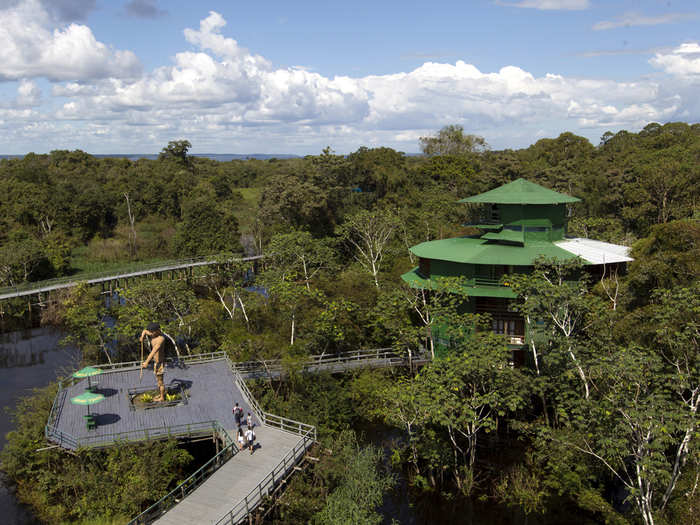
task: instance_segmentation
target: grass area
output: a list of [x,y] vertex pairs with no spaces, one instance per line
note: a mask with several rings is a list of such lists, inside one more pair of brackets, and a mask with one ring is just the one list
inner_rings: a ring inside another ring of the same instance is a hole
[[138,268],[148,264],[169,261],[165,258],[151,258],[135,261],[126,260],[108,261],[100,261],[90,260],[88,254],[89,246],[80,246],[72,250],[71,259],[71,267],[72,271],[71,278],[82,274],[108,272],[114,270],[123,270],[127,271],[131,268]]
[[246,231],[252,223],[255,217],[258,205],[262,192],[262,187],[246,187],[244,188],[234,188],[233,191],[240,193],[244,201],[235,207],[234,214],[239,223],[240,231]]

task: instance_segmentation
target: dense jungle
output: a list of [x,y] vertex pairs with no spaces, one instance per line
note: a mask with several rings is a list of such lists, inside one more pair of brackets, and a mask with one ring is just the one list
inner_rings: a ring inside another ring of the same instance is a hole
[[[190,353],[225,351],[233,361],[283,359],[289,381],[259,380],[251,387],[265,409],[318,426],[319,442],[312,453],[319,460],[294,476],[267,519],[272,524],[390,524],[385,503],[400,489],[436,507],[482,506],[501,509],[488,523],[700,524],[700,437],[697,412],[700,405],[700,202],[700,124],[650,124],[638,132],[605,133],[597,145],[569,132],[522,149],[496,151],[458,126],[447,126],[419,142],[423,155],[409,155],[387,148],[363,148],[344,156],[326,148],[318,155],[295,158],[221,162],[189,155],[191,144],[184,139],[168,143],[157,160],[94,157],[82,151],[56,151],[0,161],[0,287],[119,268],[135,263],[216,254],[223,262],[196,280],[136,280],[110,305],[96,288],[82,285],[61,291],[30,322],[59,327],[81,351],[84,364],[139,359],[138,333],[155,319]],[[509,367],[505,337],[491,333],[487,318],[457,312],[451,294],[437,291],[429,302],[399,278],[418,263],[408,249],[419,242],[474,233],[466,224],[478,210],[456,202],[521,177],[582,200],[569,208],[568,234],[630,246],[633,260],[624,273],[588,280],[572,265],[543,260],[531,275],[512,277],[517,311],[539,321],[539,367]],[[19,496],[46,523],[120,523],[137,514],[186,477],[195,468],[192,455],[172,441],[68,454],[55,449],[37,452],[45,443],[43,430],[57,388],[55,382],[21,400],[14,413],[15,425],[0,456],[1,467]],[[388,346],[403,354],[426,352],[433,322],[447,318],[452,326],[482,328],[457,335],[450,353],[419,369],[367,370],[339,376],[299,374],[299,363],[308,355]],[[18,330],[28,323],[26,299],[0,301],[1,330]],[[259,265],[225,262],[231,254],[266,255]],[[388,445],[369,438],[379,428]]]

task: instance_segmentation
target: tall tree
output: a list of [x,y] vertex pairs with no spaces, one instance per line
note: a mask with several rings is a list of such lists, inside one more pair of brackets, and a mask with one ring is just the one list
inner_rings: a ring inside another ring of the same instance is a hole
[[162,149],[159,155],[159,160],[174,160],[176,161],[184,166],[190,166],[190,159],[187,152],[191,149],[192,145],[188,140],[176,140],[174,141],[169,141],[168,145]]
[[330,267],[334,263],[335,254],[327,239],[316,239],[308,232],[296,230],[290,232],[277,234],[269,242],[268,251],[275,265],[285,268],[286,273],[296,271],[303,279],[308,290],[310,291],[310,281],[322,270]]
[[462,155],[482,152],[488,150],[488,145],[483,137],[464,133],[464,128],[459,125],[448,125],[440,129],[435,136],[420,137],[419,141],[422,152],[427,156],[444,155]]
[[354,248],[354,254],[356,259],[365,270],[369,272],[373,279],[376,287],[379,288],[378,275],[381,269],[382,262],[390,242],[398,225],[398,220],[392,212],[385,210],[376,210],[372,211],[362,210],[347,218],[339,230],[344,239]]

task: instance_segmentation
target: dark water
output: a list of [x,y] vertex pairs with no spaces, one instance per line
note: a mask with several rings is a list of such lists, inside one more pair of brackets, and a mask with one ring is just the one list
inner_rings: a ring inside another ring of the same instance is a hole
[[[62,370],[75,369],[79,362],[79,352],[73,348],[66,348],[59,346],[60,334],[49,329],[38,328],[26,331],[0,334],[0,402],[2,406],[0,412],[0,448],[5,446],[7,432],[12,430],[13,426],[8,409],[13,408],[18,398],[31,392],[33,388],[42,387],[54,380]],[[17,502],[12,491],[3,481],[0,485],[0,521],[6,525],[34,525],[39,523],[26,508]]]
[[[392,469],[388,460],[394,448],[398,447],[402,439],[402,433],[396,429],[385,425],[366,421],[355,426],[363,441],[383,449],[385,454],[385,468],[394,472],[396,482],[393,490],[386,495],[379,511],[384,517],[382,525],[390,525],[397,523],[404,525],[542,525],[542,521],[535,517],[527,517],[521,511],[498,504],[492,501],[480,501],[468,498],[437,493],[424,492],[411,488],[407,475]],[[565,521],[555,521],[555,523],[570,523]]]

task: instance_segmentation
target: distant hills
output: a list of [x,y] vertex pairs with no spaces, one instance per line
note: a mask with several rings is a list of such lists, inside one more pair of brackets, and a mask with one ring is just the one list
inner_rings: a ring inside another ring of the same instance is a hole
[[[280,159],[299,158],[302,156],[291,154],[262,154],[258,153],[250,154],[212,154],[204,153],[202,154],[193,154],[190,156],[206,158],[223,162],[234,160],[257,159],[262,160],[266,160],[274,158]],[[97,158],[126,158],[130,160],[146,159],[153,160],[158,159],[158,154],[144,154],[127,153],[123,154],[90,154]],[[22,158],[25,155],[6,155],[0,154],[0,159]]]

